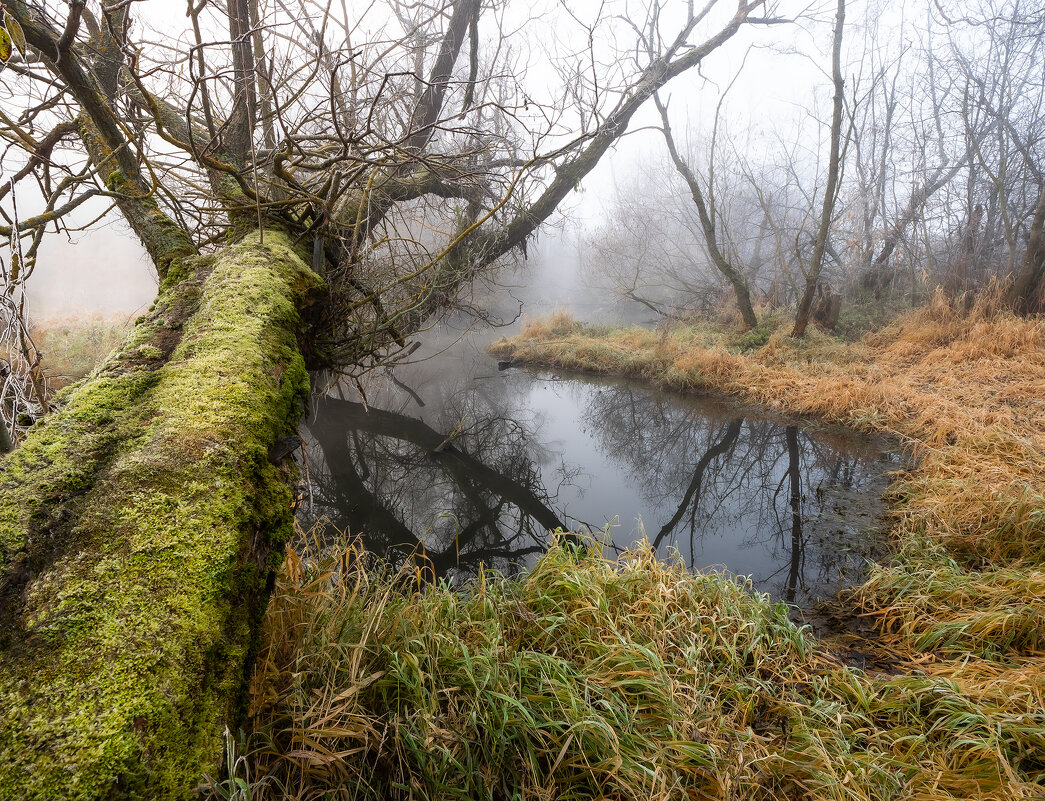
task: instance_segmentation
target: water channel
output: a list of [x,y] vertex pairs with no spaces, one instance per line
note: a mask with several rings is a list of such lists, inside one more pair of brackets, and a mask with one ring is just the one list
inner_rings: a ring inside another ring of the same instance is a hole
[[524,569],[546,549],[551,529],[593,533],[604,542],[609,557],[644,537],[667,559],[675,554],[693,569],[717,569],[750,577],[756,588],[802,608],[860,580],[869,560],[882,555],[879,520],[889,473],[901,464],[885,443],[838,430],[810,427],[721,401],[666,393],[633,383],[513,368],[502,372],[482,348],[485,339],[467,334],[453,344],[418,349],[413,362],[370,377],[364,395],[343,386],[315,401],[305,429],[310,489],[298,513],[306,528],[318,522],[362,537],[367,549],[399,561],[412,553],[439,575],[456,581],[476,573],[481,565],[509,573]]

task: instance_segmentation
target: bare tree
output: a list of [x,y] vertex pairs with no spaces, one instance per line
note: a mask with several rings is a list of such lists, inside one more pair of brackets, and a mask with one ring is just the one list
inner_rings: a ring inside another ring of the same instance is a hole
[[[967,167],[971,156],[968,136],[947,123],[947,100],[956,91],[955,80],[941,65],[934,51],[934,25],[930,16],[920,44],[903,43],[895,56],[879,41],[884,35],[875,16],[865,22],[872,29],[864,57],[870,72],[867,89],[861,93],[858,81],[852,89],[852,144],[861,245],[855,279],[861,289],[880,299],[898,274],[893,258],[937,192],[947,187]],[[871,8],[868,15],[878,15],[882,9]]]
[[805,287],[799,302],[792,334],[796,338],[804,337],[824,260],[841,172],[842,152],[842,133],[844,98],[844,81],[841,64],[842,37],[845,17],[845,0],[838,0],[835,18],[832,53],[832,76],[834,87],[833,109],[831,121],[827,179],[823,197],[821,213],[812,254],[805,268]]
[[[758,323],[751,301],[751,293],[744,275],[727,258],[720,247],[716,230],[716,211],[713,194],[709,194],[707,199],[694,172],[680,154],[672,134],[667,107],[658,96],[654,96],[655,102],[661,117],[661,130],[673,164],[686,183],[697,211],[707,251],[714,266],[727,280],[732,287],[745,329],[754,328]],[[724,92],[716,110],[716,129],[722,101],[726,97]]]
[[[740,0],[724,18],[715,2],[669,15],[655,2],[643,12],[649,20],[638,56],[572,60],[566,94],[536,100],[503,33],[500,7],[471,0],[412,4],[390,1],[385,15],[371,7],[354,13],[331,2],[230,0],[225,4],[189,4],[190,30],[180,38],[137,31],[131,2],[98,7],[76,0],[62,19],[48,4],[11,0],[6,11],[25,39],[24,51],[9,58],[0,138],[17,169],[0,198],[22,183],[36,185],[44,211],[16,222],[5,210],[0,233],[26,242],[25,261],[32,263],[45,232],[76,226],[74,212],[98,203],[112,205],[144,244],[161,280],[179,281],[182,258],[216,250],[252,231],[283,230],[312,252],[312,266],[326,277],[330,291],[309,346],[313,365],[357,374],[406,346],[406,337],[433,312],[453,305],[459,292],[498,259],[522,247],[627,128],[634,113],[665,83],[698,65],[754,17],[765,0]],[[601,26],[632,27],[614,16],[575,21],[587,34]]]
[[1042,184],[1041,172],[1045,92],[1045,17],[1038,7],[1016,0],[987,0],[973,5],[938,3],[933,6],[948,36],[947,47],[938,57],[965,82],[958,114],[967,132],[969,163],[964,201],[964,219],[953,251],[951,284],[960,289],[971,288],[991,274],[1012,277],[1007,299],[1020,312],[1032,312],[1040,307],[1041,282],[1035,235]]
[[669,163],[656,161],[642,165],[630,179],[618,181],[615,195],[600,224],[591,237],[585,252],[584,265],[590,284],[605,288],[619,300],[634,303],[660,317],[674,319],[693,314],[710,314],[723,303],[721,277],[707,258],[704,240],[693,203],[681,194],[676,172]]

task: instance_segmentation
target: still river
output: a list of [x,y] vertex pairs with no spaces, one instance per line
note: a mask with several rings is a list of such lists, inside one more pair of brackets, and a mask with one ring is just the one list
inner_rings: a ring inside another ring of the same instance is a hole
[[877,531],[889,472],[901,464],[885,443],[840,430],[815,427],[718,400],[660,392],[630,381],[598,379],[523,369],[501,370],[482,350],[482,338],[466,334],[455,342],[417,350],[411,362],[369,377],[362,397],[356,389],[337,388],[315,402],[306,426],[309,490],[298,514],[307,528],[318,521],[361,536],[367,549],[399,561],[411,554],[440,575],[455,581],[476,573],[481,565],[509,573],[527,567],[547,546],[551,529],[593,533],[606,544],[607,557],[645,537],[665,558],[679,558],[694,569],[715,569],[749,577],[757,589],[802,608],[860,580],[869,559],[882,555]]

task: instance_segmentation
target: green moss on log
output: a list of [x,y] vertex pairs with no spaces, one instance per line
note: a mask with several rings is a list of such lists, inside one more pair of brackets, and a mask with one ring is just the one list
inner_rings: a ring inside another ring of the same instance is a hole
[[65,397],[63,408],[48,417],[0,467],[0,799],[190,798],[202,770],[214,770],[220,758],[222,726],[235,720],[268,578],[291,531],[290,494],[278,471],[267,459],[267,447],[294,428],[308,394],[308,376],[296,343],[299,307],[320,283],[280,233],[267,232],[262,246],[255,235],[215,256],[182,260],[179,284],[166,283],[153,309],[139,322],[125,347]]

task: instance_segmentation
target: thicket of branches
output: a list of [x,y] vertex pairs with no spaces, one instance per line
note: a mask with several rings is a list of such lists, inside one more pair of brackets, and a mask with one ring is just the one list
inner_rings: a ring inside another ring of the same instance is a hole
[[[115,210],[143,243],[161,280],[179,280],[181,259],[217,249],[251,231],[279,227],[312,253],[313,267],[327,278],[330,292],[307,348],[312,365],[356,374],[408,347],[406,337],[436,311],[447,308],[499,258],[519,250],[624,132],[634,114],[658,88],[697,66],[746,25],[768,21],[765,0],[660,5],[660,0],[561,12],[546,20],[541,9],[494,0],[440,0],[349,5],[341,0],[190,0],[180,24],[149,25],[151,3],[4,0],[3,37],[8,43],[0,101],[0,137],[5,181],[0,189],[0,234],[12,241],[24,277],[32,271],[45,235],[85,227]],[[15,196],[34,212],[16,219],[11,212]],[[636,29],[643,30],[643,48],[634,48]],[[6,419],[19,403],[6,400]]]
[[[928,1],[924,3],[872,3],[851,8],[842,33],[843,110],[836,187],[822,262],[817,264],[817,236],[832,164],[830,105],[808,110],[809,118],[754,135],[729,112],[752,80],[751,67],[743,65],[719,86],[713,120],[689,120],[669,111],[669,94],[659,103],[666,146],[644,166],[645,176],[620,193],[610,220],[594,237],[590,273],[619,294],[667,316],[710,310],[723,302],[725,292],[733,294],[748,328],[758,322],[743,295],[771,306],[795,304],[804,294],[808,277],[822,265],[815,289],[822,300],[837,292],[849,299],[918,303],[939,286],[955,296],[996,279],[1008,282],[1007,300],[1018,313],[1037,313],[1045,306],[1041,229],[1045,208],[1042,167],[1045,153],[1045,13],[1022,0],[986,0],[972,5]],[[832,80],[830,17],[827,10],[803,22],[823,53],[809,55],[820,66],[824,93]]]
[[[917,300],[938,283],[957,294],[997,275],[1009,280],[1009,301],[1021,313],[1041,311],[1044,267],[1042,173],[1045,15],[1022,0],[984,0],[974,7],[935,0],[907,10],[896,38],[892,3],[847,16],[844,1],[795,10],[795,20],[760,0],[689,2],[626,0],[594,6],[519,6],[506,0],[390,0],[359,7],[337,0],[202,0],[186,3],[185,15],[165,22],[155,3],[5,0],[0,29],[0,141],[3,304],[4,380],[0,409],[8,436],[46,410],[37,354],[25,327],[23,294],[45,236],[87,228],[117,213],[144,244],[161,279],[179,280],[181,260],[266,228],[284,229],[306,250],[331,289],[306,346],[312,365],[355,375],[404,352],[409,335],[438,311],[466,302],[464,290],[501,258],[525,250],[530,237],[624,134],[637,111],[657,94],[666,145],[654,177],[622,201],[593,250],[598,276],[624,294],[666,315],[713,305],[730,286],[748,327],[756,324],[752,300],[822,312],[838,291]],[[798,21],[823,52],[814,58],[834,90],[798,129],[758,141],[731,127],[727,112],[742,50],[733,42],[733,65],[694,70],[746,26]],[[683,74],[717,78],[721,96],[711,122],[686,128],[671,107],[671,80]]]

